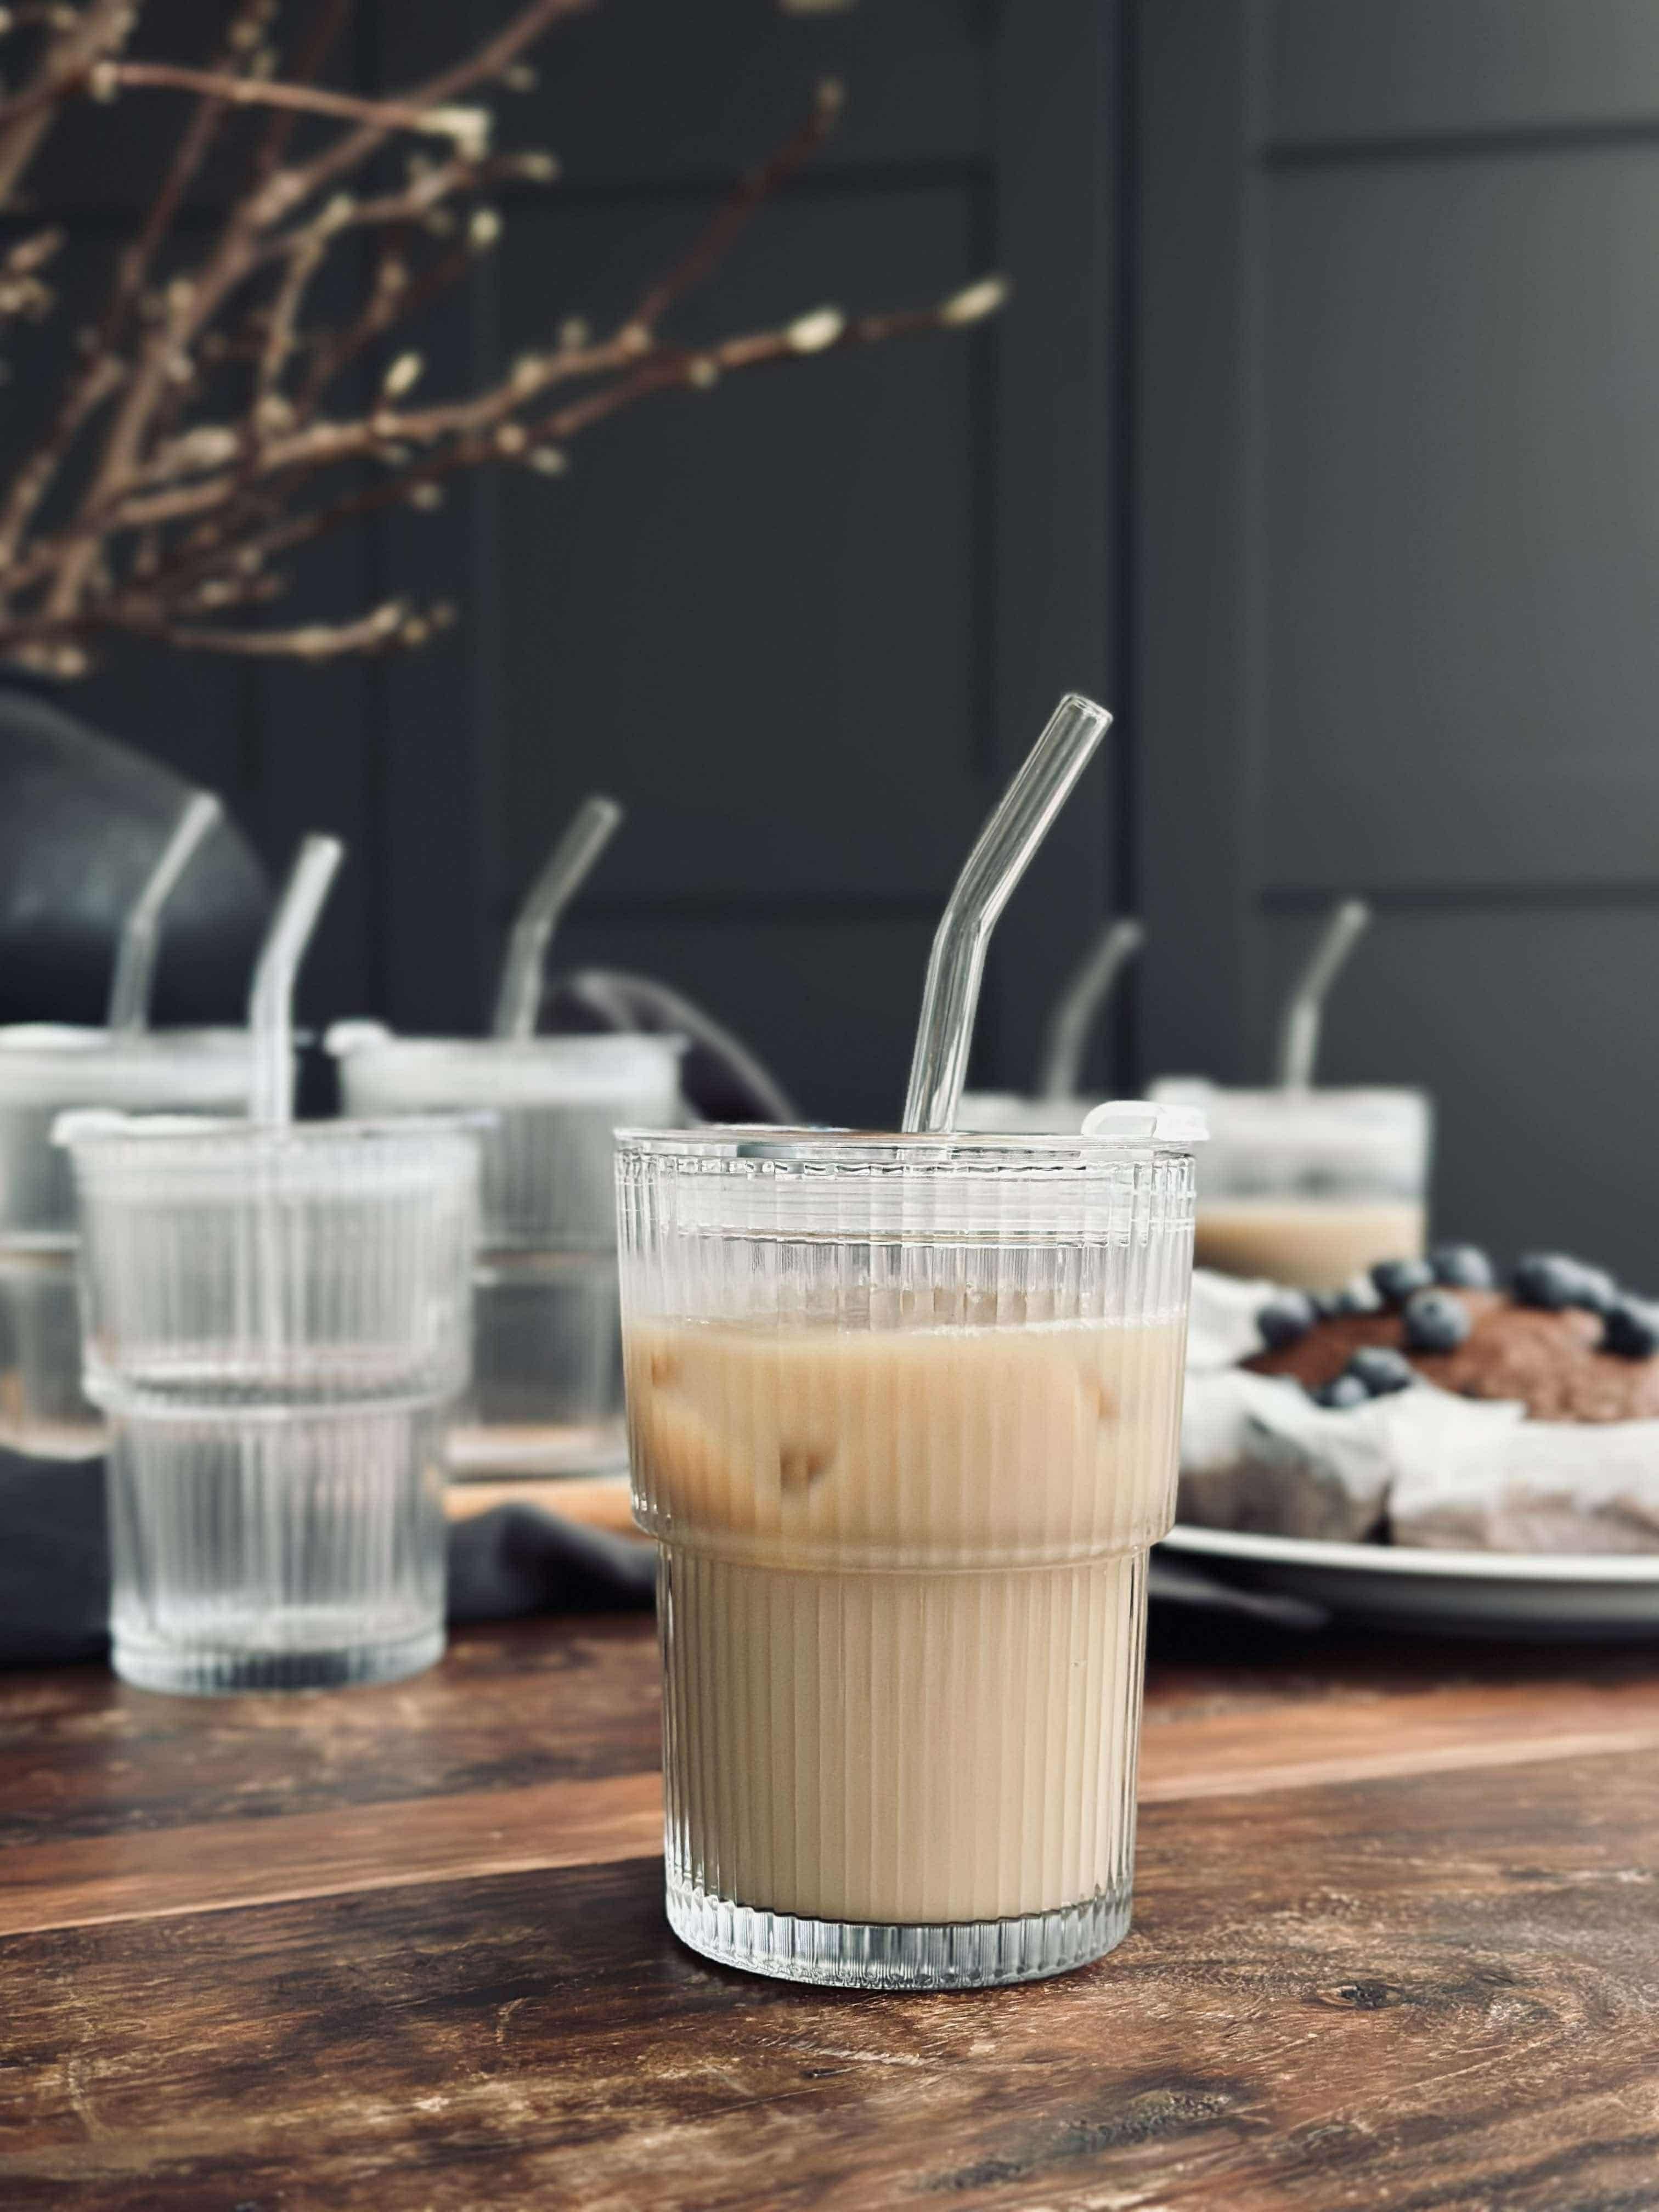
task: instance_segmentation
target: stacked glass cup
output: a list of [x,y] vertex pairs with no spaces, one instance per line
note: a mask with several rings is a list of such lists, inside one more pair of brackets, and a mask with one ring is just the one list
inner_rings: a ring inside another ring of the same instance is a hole
[[210,1692],[395,1679],[428,1664],[442,1650],[444,1628],[444,1431],[467,1375],[478,1170],[477,1133],[462,1120],[293,1123],[291,996],[295,975],[342,852],[335,840],[313,837],[303,848],[258,962],[242,1060],[247,1117],[83,1109],[60,1116],[55,1133],[71,1160],[80,1221],[85,1389],[107,1422],[113,1665],[126,1680],[157,1690]]

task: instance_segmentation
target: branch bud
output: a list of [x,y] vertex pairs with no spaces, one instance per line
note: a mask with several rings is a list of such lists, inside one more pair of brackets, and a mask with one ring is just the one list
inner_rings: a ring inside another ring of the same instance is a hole
[[410,350],[402,354],[389,366],[382,382],[382,393],[387,398],[397,398],[407,393],[419,380],[424,368],[423,356],[417,351]]
[[488,151],[493,119],[488,109],[455,106],[436,107],[428,112],[426,126],[436,133],[451,137],[461,158],[476,161],[483,158]]
[[827,306],[802,315],[787,325],[784,334],[787,344],[792,351],[801,354],[811,354],[830,347],[842,336],[846,326],[845,314],[837,307]]
[[937,312],[940,324],[946,327],[965,326],[983,319],[999,311],[1010,296],[1012,288],[1006,277],[996,273],[976,281],[945,301]]

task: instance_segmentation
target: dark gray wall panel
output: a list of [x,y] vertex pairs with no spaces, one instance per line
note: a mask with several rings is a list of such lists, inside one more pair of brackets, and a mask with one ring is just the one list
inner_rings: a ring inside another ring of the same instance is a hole
[[[501,842],[510,897],[582,791],[602,783],[633,810],[595,890],[609,900],[686,895],[912,895],[945,888],[988,796],[974,751],[975,650],[973,348],[980,341],[951,336],[732,376],[710,393],[665,395],[576,442],[566,477],[521,475],[502,486],[500,545],[505,641]],[[883,304],[951,289],[973,268],[965,193],[926,190],[805,199],[774,210],[712,300],[683,319],[700,331],[768,324],[826,299]],[[545,334],[533,321],[546,273],[604,322],[696,227],[700,210],[651,208],[519,218],[508,241],[502,289],[507,352]]]
[[1652,123],[1659,117],[1659,11],[1650,0],[1269,0],[1265,50],[1267,137],[1272,142],[1551,125]]
[[1659,665],[1653,581],[1659,570],[1659,288],[1653,280],[1653,240],[1659,233],[1659,145],[1650,149],[1390,164],[1274,174],[1265,189],[1266,310],[1262,325],[1265,797],[1261,875],[1273,884],[1593,883],[1652,876],[1659,758],[1652,737]]
[[729,169],[734,158],[757,159],[796,124],[820,76],[841,77],[849,97],[830,159],[840,163],[950,159],[981,149],[991,9],[981,0],[908,0],[898,9],[866,1],[839,13],[792,17],[770,0],[723,0],[720,7],[652,4],[652,0],[611,0],[566,26],[544,48],[544,88],[521,105],[542,109],[573,182]]
[[1145,1070],[1190,1066],[1230,1079],[1243,1073],[1249,936],[1238,924],[1252,882],[1256,780],[1249,717],[1250,617],[1243,547],[1250,518],[1251,193],[1245,185],[1245,25],[1241,9],[1206,0],[1140,0],[1135,9],[1141,185],[1138,225],[1133,545],[1136,695],[1132,709],[1139,760],[1139,831],[1148,937],[1139,992]]
[[[1434,1218],[1443,1233],[1486,1242],[1504,1259],[1523,1249],[1566,1248],[1611,1266],[1638,1288],[1659,1292],[1659,1168],[1655,1165],[1651,1103],[1659,1093],[1659,1036],[1643,982],[1659,969],[1659,912],[1633,908],[1530,910],[1522,908],[1383,915],[1328,1005],[1322,1081],[1419,1083],[1436,1095],[1441,1118]],[[1288,981],[1309,940],[1309,922],[1286,915],[1267,923],[1268,968],[1276,991]],[[1256,1035],[1256,1067],[1267,1066],[1272,1037],[1264,1022]]]

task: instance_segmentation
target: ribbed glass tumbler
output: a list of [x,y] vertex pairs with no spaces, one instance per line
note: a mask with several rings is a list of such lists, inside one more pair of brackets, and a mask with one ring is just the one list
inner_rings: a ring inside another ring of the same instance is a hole
[[0,1027],[0,1445],[32,1455],[70,1459],[93,1456],[105,1449],[104,1424],[83,1395],[76,1273],[76,1218],[70,1161],[51,1141],[58,1116],[74,1108],[217,1115],[246,1111],[254,1079],[252,1041],[246,1030],[125,1031],[32,1023]]
[[483,1138],[482,1238],[475,1263],[473,1383],[449,1441],[451,1472],[459,1479],[621,1474],[626,1464],[617,1297],[613,1133],[621,1123],[671,1123],[679,1117],[680,1039],[626,1034],[478,1039],[398,1039],[371,1023],[342,1023],[331,1034],[348,1112],[373,1115],[475,1109],[489,1115]]
[[417,1671],[441,1655],[444,1638],[444,1430],[467,1376],[478,1172],[476,1133],[459,1121],[323,1122],[288,1126],[82,1114],[59,1125],[73,1158],[82,1215],[81,1279],[88,1393],[108,1417],[112,1656],[117,1673],[144,1688],[204,1692],[386,1680]]
[[893,1988],[992,1984],[1060,1972],[1109,1951],[1128,1926],[1148,1548],[1171,1522],[1193,1239],[1193,1157],[1185,1149],[1115,1137],[908,1136],[708,1128],[622,1137],[618,1166],[625,1359],[636,1518],[659,1541],[669,1920],[691,1948],[728,1963],[796,1979]]

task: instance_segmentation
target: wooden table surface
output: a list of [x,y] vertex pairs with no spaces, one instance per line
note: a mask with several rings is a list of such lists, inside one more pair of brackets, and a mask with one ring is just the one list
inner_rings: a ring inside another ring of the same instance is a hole
[[396,1687],[286,1698],[169,1699],[124,1688],[95,1667],[0,1676],[0,2207],[134,2212],[483,2212],[483,2208],[1369,2208],[1613,2212],[1659,2205],[1659,1656],[1305,1640],[1204,1624],[1157,1627],[1144,1745],[1135,1928],[1116,1954],[1070,1978],[1012,1990],[909,1998],[812,1991],[712,1968],[676,1945],[661,1915],[655,1646],[646,1620],[541,1620],[459,1634],[440,1668]]

